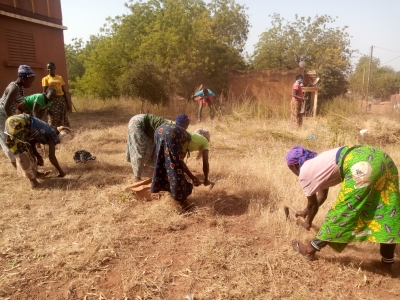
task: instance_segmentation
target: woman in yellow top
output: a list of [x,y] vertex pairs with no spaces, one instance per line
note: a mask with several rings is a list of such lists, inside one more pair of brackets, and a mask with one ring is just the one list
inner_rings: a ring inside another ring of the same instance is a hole
[[208,178],[209,174],[209,162],[208,158],[209,150],[210,132],[208,130],[201,128],[195,130],[195,132],[186,132],[190,134],[191,138],[190,142],[186,142],[182,147],[184,153],[196,151],[199,151],[196,159],[202,158],[203,165],[204,181],[204,185],[209,185],[210,183]]
[[67,111],[70,111],[70,101],[69,97],[64,88],[65,83],[62,77],[54,73],[56,68],[54,62],[48,62],[47,67],[48,75],[42,79],[43,93],[46,93],[47,89],[51,87],[55,89],[57,93],[57,98],[52,103],[50,107],[48,108],[49,124],[55,129],[60,126],[70,127],[70,125],[67,114]]

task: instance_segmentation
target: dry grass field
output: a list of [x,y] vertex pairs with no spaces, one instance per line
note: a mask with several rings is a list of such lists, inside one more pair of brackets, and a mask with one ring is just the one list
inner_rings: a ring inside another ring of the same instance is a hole
[[[191,212],[181,212],[167,195],[156,201],[140,201],[125,188],[134,181],[130,164],[124,161],[128,120],[139,111],[123,99],[115,106],[93,100],[77,101],[78,112],[70,115],[71,123],[78,136],[67,145],[59,145],[56,155],[67,176],[61,179],[55,176],[56,171],[46,158],[44,169],[53,171],[49,178],[40,181],[43,189],[31,191],[27,179],[16,177],[14,170],[3,154],[0,155],[0,175],[2,187],[0,193],[0,299],[67,299],[106,300],[117,299],[182,299],[189,293],[199,299],[400,299],[400,246],[396,251],[394,278],[385,275],[377,268],[380,258],[378,245],[371,243],[351,244],[340,255],[328,248],[317,254],[318,260],[309,262],[292,250],[291,240],[295,238],[306,241],[312,238],[312,234],[297,226],[295,221],[285,221],[282,203],[287,202],[300,209],[304,208],[306,201],[296,178],[286,166],[284,157],[288,149],[297,144],[319,151],[347,144],[371,144],[384,148],[400,167],[400,125],[397,117],[358,113],[356,108],[348,108],[340,101],[327,110],[331,112],[319,118],[305,118],[303,129],[293,130],[288,125],[288,117],[248,103],[229,107],[211,124],[207,107],[205,123],[190,125],[189,130],[203,127],[211,130],[210,179],[216,183],[213,189],[204,186],[196,187],[189,199],[195,206]],[[153,107],[146,108],[149,112],[171,118],[184,111],[195,121],[195,104],[182,103],[169,110]],[[76,165],[72,158],[74,152],[82,149],[87,150],[97,157],[96,161]],[[335,187],[331,189],[328,199],[313,222],[319,226],[339,190]],[[187,162],[190,169],[201,176],[202,167],[193,154]],[[368,128],[367,135],[360,137],[359,128]]]

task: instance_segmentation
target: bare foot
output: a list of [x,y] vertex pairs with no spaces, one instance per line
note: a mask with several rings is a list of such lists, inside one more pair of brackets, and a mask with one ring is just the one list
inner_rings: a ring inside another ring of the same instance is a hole
[[296,240],[293,240],[292,243],[292,248],[301,255],[305,258],[309,260],[314,260],[316,251],[311,245],[305,245],[300,242]]
[[66,176],[66,173],[62,171],[58,173],[60,174],[57,175],[58,178],[62,178]]

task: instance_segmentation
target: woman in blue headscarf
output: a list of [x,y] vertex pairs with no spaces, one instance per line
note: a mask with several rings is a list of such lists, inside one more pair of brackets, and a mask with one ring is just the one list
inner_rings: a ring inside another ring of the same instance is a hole
[[[156,152],[157,158],[153,175],[151,187],[151,192],[156,193],[162,191],[166,191],[170,192],[173,198],[178,201],[183,208],[187,207],[186,199],[192,193],[193,185],[196,186],[200,185],[200,180],[191,173],[184,162],[185,153],[183,151],[183,144],[191,140],[191,135],[185,130],[188,128],[190,121],[186,115],[181,115],[176,118],[176,124],[163,124],[156,129],[154,136],[156,144]],[[185,177],[186,173],[191,179],[193,184],[189,183]]]
[[[155,143],[154,135],[156,128],[165,123],[171,124],[175,122],[170,120],[150,114],[140,114],[132,117],[128,125],[128,132],[126,154],[126,161],[131,163],[133,172],[135,177],[134,181],[136,182],[140,181],[143,174],[145,164],[154,165],[155,159],[154,153]],[[185,128],[189,127],[190,120],[186,115],[182,114],[176,118],[175,123]]]
[[7,136],[4,132],[5,130],[5,125],[7,118],[17,113],[18,106],[24,101],[24,88],[30,88],[35,78],[35,74],[29,66],[25,65],[20,65],[18,69],[18,76],[17,80],[11,82],[6,88],[0,100],[0,144],[4,152],[12,164],[16,169],[16,160],[14,155],[9,149],[6,144],[6,140]]

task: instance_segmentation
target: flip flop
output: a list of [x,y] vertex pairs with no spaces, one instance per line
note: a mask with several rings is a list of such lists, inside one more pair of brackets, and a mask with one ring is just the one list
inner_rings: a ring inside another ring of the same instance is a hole
[[299,242],[295,240],[292,241],[292,246],[293,250],[295,250],[297,252],[306,259],[310,261],[315,260],[314,255],[309,254],[305,254],[301,253],[300,246],[299,247]]
[[53,171],[49,170],[51,171],[46,171],[42,173],[43,172],[37,172],[37,178],[41,179],[42,178],[46,177]]

